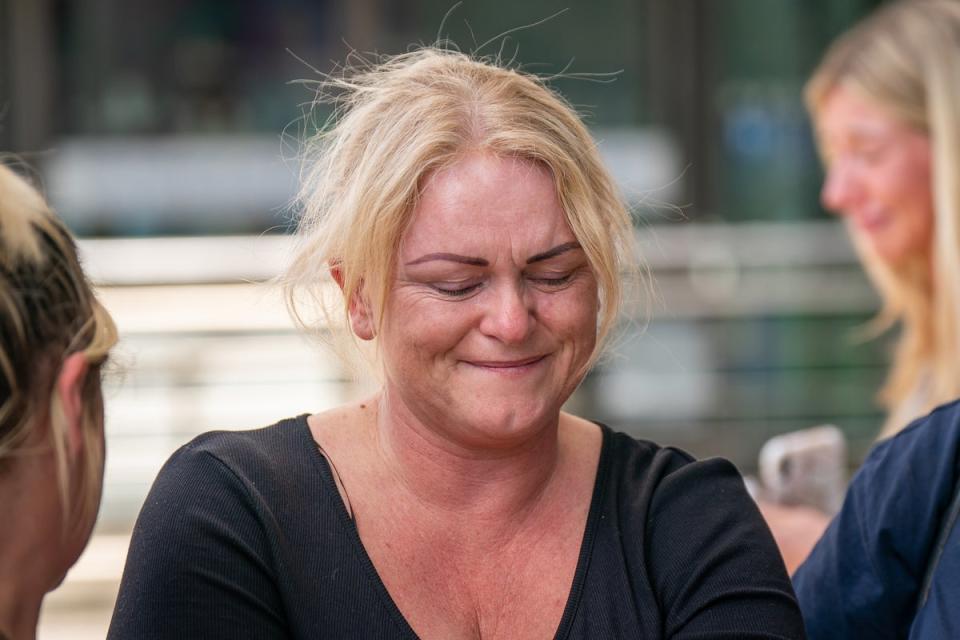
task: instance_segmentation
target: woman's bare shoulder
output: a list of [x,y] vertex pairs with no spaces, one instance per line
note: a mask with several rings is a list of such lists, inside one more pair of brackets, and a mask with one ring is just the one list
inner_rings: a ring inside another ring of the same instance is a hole
[[559,423],[559,436],[562,444],[566,442],[579,447],[598,451],[602,443],[603,435],[601,427],[596,423],[581,417],[561,411]]
[[592,484],[595,477],[603,441],[603,431],[599,425],[583,418],[565,412],[560,414],[559,431],[559,442],[561,454],[561,459],[570,462],[574,476],[589,481],[592,492]]
[[373,396],[345,404],[320,412],[312,414],[307,417],[307,423],[314,438],[320,445],[324,446],[326,442],[335,442],[347,437],[354,437],[366,427],[372,424],[375,419],[377,408],[377,396]]

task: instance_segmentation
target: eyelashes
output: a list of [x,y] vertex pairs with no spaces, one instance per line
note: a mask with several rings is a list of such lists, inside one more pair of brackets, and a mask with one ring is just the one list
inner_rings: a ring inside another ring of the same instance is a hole
[[549,287],[559,287],[568,283],[573,278],[573,272],[559,276],[530,278],[531,282]]
[[444,285],[430,285],[435,291],[445,296],[453,298],[460,298],[465,297],[471,293],[478,290],[482,285],[482,283],[476,283],[465,286],[451,288]]
[[[484,285],[482,281],[472,283],[458,286],[454,284],[443,284],[445,283],[431,284],[430,287],[436,292],[453,299],[460,298],[464,298],[475,292],[479,291]],[[528,281],[540,287],[551,289],[557,289],[562,287],[569,283],[573,277],[574,273],[570,272],[562,275],[548,277],[544,276],[536,277],[527,277]]]

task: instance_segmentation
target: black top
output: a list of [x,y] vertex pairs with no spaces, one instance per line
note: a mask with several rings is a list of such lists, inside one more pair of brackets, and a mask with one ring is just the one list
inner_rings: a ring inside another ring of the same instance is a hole
[[[345,508],[328,465],[311,436],[305,415],[262,429],[243,432],[214,432],[202,435],[176,452],[160,472],[136,524],[110,631],[110,639],[215,638],[416,638],[380,579]],[[721,458],[697,462],[683,452],[636,440],[603,427],[603,442],[593,495],[574,580],[555,638],[803,638],[802,622],[784,566],[768,530],[734,466]]]

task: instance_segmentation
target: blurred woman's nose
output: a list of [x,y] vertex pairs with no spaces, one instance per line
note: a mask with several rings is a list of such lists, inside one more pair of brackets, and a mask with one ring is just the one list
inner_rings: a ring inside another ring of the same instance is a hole
[[480,328],[481,332],[506,344],[515,344],[520,343],[527,339],[530,334],[535,322],[531,298],[520,282],[492,288],[486,306]]
[[851,206],[855,205],[863,190],[859,180],[845,163],[838,162],[831,165],[827,170],[820,196],[821,203],[825,209],[842,216]]

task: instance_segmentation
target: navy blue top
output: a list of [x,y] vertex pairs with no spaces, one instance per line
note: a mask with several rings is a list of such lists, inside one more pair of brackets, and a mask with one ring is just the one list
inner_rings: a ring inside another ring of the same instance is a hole
[[[416,638],[371,563],[337,488],[329,466],[313,440],[304,415],[258,431],[205,433],[175,453],[160,473],[137,521],[109,635],[111,639],[195,638],[222,639]],[[555,638],[731,638],[803,638],[802,621],[778,550],[734,466],[718,458],[697,463],[683,452],[632,439],[604,428],[598,471],[576,571]]]
[[806,562],[795,572],[794,583],[810,639],[960,638],[960,527],[953,530],[933,577],[932,587],[925,605],[917,612],[917,601],[926,567],[957,482],[960,447],[960,402],[954,402],[911,424],[899,434],[876,445],[852,481],[843,506]]

